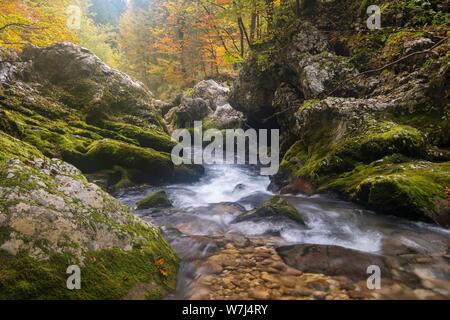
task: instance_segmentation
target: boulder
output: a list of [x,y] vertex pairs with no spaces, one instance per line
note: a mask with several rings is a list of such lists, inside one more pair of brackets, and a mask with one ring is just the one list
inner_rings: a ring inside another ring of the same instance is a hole
[[[245,121],[244,115],[240,112],[234,109],[228,102],[229,88],[219,84],[213,80],[204,80],[194,86],[192,95],[188,97],[184,96],[175,99],[171,102],[166,104],[159,102],[160,110],[165,114],[165,118],[170,125],[172,129],[179,128],[192,128],[194,121],[203,121],[204,129],[230,129],[242,127]],[[171,106],[169,111],[164,110]]]
[[356,281],[366,280],[369,276],[367,272],[367,268],[372,265],[379,266],[383,277],[388,277],[389,272],[385,265],[382,257],[377,255],[363,252],[338,246],[328,245],[304,244],[297,245],[278,247],[276,251],[287,265],[307,273],[324,274],[334,276],[344,276]]
[[256,209],[243,214],[237,217],[233,222],[240,222],[248,220],[259,220],[269,218],[282,218],[291,220],[301,225],[306,225],[304,218],[292,204],[290,204],[288,200],[282,196],[274,196]]
[[[16,54],[2,50],[1,54],[9,61],[0,65],[0,94],[2,100],[0,130],[33,145],[48,157],[61,159],[75,165],[86,173],[106,174],[105,180],[117,180],[121,186],[144,182],[161,182],[171,180],[191,179],[193,174],[198,175],[199,170],[184,166],[184,170],[174,170],[169,154],[175,145],[170,136],[161,115],[156,108],[152,93],[140,82],[119,71],[110,68],[91,52],[86,49],[70,43],[57,43],[47,47],[26,46],[21,53]],[[118,167],[122,168],[109,173],[105,171]],[[176,177],[178,172],[183,173],[181,177]],[[116,177],[120,170],[122,177]]]
[[209,107],[214,111],[219,107],[224,105],[228,103],[228,97],[230,90],[229,88],[223,85],[219,84],[213,80],[204,80],[194,85],[192,97],[195,98],[201,98],[209,102]]
[[[178,259],[163,237],[160,229],[137,218],[130,213],[127,208],[96,185],[89,183],[79,170],[71,165],[57,159],[49,160],[33,147],[12,139],[8,141],[23,150],[19,152],[12,150],[8,159],[0,159],[0,246],[2,282],[0,284],[0,299],[122,299],[137,286],[150,285],[163,294],[175,289]],[[78,290],[66,290],[67,275],[66,271],[70,265],[80,266],[82,277],[82,288]],[[1,140],[2,152],[10,152],[3,148],[6,140]],[[162,259],[163,264],[154,264],[155,259]],[[168,276],[163,276],[158,268],[164,269]],[[146,298],[143,291],[138,298]]]
[[232,106],[228,103],[217,107],[215,111],[208,119],[213,122],[212,126],[215,128],[220,130],[225,129],[231,129],[242,128],[246,120],[242,113],[232,108]]
[[172,207],[172,204],[168,197],[166,192],[164,191],[160,191],[155,193],[154,193],[147,196],[143,199],[137,203],[137,209],[142,210],[142,209],[157,208],[165,208]]
[[179,106],[173,108],[167,113],[165,117],[167,121],[173,129],[178,128],[190,128],[194,126],[194,121],[200,121],[204,119],[212,113],[212,109],[209,107],[209,103],[203,99],[199,98],[183,97]]

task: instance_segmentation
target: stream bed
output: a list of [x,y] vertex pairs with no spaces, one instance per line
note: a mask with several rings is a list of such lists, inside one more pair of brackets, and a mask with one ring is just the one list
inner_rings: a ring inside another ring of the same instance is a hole
[[[450,230],[440,228],[434,225],[376,214],[351,203],[340,200],[332,195],[286,195],[288,199],[306,219],[306,227],[289,220],[271,218],[255,221],[235,222],[236,217],[248,210],[256,208],[273,195],[268,189],[270,178],[259,175],[259,170],[251,166],[228,165],[211,165],[205,167],[206,172],[200,181],[188,184],[175,184],[159,188],[144,186],[123,190],[117,194],[118,198],[133,210],[137,202],[152,192],[165,190],[173,204],[174,208],[160,209],[134,210],[135,214],[163,229],[169,242],[181,259],[176,294],[168,298],[181,299],[371,299],[375,298],[398,299],[450,299]],[[381,271],[381,287],[369,289],[367,283],[369,265],[379,266]]]

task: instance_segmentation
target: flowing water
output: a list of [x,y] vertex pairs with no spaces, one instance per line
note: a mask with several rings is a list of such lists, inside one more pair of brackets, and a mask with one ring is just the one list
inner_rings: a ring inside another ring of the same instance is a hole
[[[245,293],[249,290],[238,290],[239,284],[230,284],[230,291],[226,284],[213,284],[227,276],[232,277],[233,266],[215,272],[205,268],[211,256],[223,254],[246,254],[252,263],[259,261],[255,252],[266,251],[276,255],[272,248],[284,245],[304,244],[334,245],[382,256],[394,257],[404,254],[406,266],[394,263],[400,271],[394,273],[407,274],[396,278],[404,286],[397,290],[391,289],[386,296],[390,298],[417,297],[448,297],[450,278],[449,257],[450,231],[430,224],[413,222],[377,214],[351,203],[342,201],[331,195],[290,195],[286,196],[305,218],[307,228],[289,220],[267,218],[263,220],[235,223],[234,219],[245,210],[250,210],[260,205],[274,194],[266,190],[270,182],[268,177],[260,176],[258,168],[236,165],[209,165],[201,180],[195,183],[169,185],[162,188],[142,187],[122,191],[118,196],[128,207],[135,208],[135,203],[152,192],[165,189],[175,208],[163,209],[135,210],[136,214],[153,223],[162,227],[171,245],[181,258],[177,292],[175,298],[246,298]],[[283,293],[274,285],[275,289],[267,289],[274,295],[260,297],[283,298]],[[205,281],[198,281],[205,274],[214,274],[220,279]],[[224,290],[223,294],[215,296],[211,291]],[[236,290],[243,293],[239,296],[229,292]],[[410,289],[416,296],[404,293]],[[200,290],[203,295],[196,295]]]

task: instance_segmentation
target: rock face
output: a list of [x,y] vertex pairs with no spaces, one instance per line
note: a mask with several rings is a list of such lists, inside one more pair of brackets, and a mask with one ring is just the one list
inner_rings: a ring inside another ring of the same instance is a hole
[[306,225],[303,217],[293,205],[288,202],[283,196],[274,196],[258,208],[243,214],[238,217],[234,222],[239,222],[248,220],[274,218],[283,218],[291,220],[302,225]]
[[[205,80],[198,83],[193,89],[192,97],[179,97],[170,103],[160,103],[161,109],[167,121],[172,129],[179,128],[192,128],[195,121],[203,121],[204,128],[228,129],[241,128],[245,121],[244,115],[240,112],[232,108],[228,102],[230,89],[224,85],[220,85],[213,80]],[[170,110],[164,113],[166,108]]]
[[[313,99],[324,93],[333,89],[342,79],[356,73],[356,68],[349,63],[347,58],[336,55],[324,36],[309,22],[303,22],[297,28],[298,32],[289,35],[283,34],[281,38],[254,51],[252,56],[242,69],[239,77],[234,84],[230,99],[231,105],[245,114],[259,126],[274,125],[274,119],[267,119],[275,113],[278,106],[273,103],[277,89],[286,84],[293,86],[297,91],[301,99]],[[349,83],[339,92],[344,95],[352,94],[352,85]],[[266,49],[267,45],[271,49]]]
[[[116,189],[120,186],[143,182],[157,183],[173,180],[180,180],[170,159],[170,153],[175,144],[171,139],[151,93],[143,84],[123,73],[110,68],[88,50],[69,43],[58,43],[47,48],[27,47],[19,54],[2,51],[3,59],[9,61],[0,65],[0,111],[2,115],[0,122],[0,130],[12,136],[35,146],[47,156],[62,159],[74,165],[86,173],[94,173],[103,174],[110,183],[109,187]],[[199,177],[195,170],[184,170],[183,177],[190,181]]]
[[[127,208],[95,185],[87,181],[78,169],[60,160],[45,158],[39,151],[28,145],[17,143],[16,147],[21,147],[22,155],[34,154],[41,157],[34,158],[0,159],[0,246],[2,283],[0,285],[2,299],[42,299],[46,298],[105,299],[117,299],[123,297],[136,286],[143,284],[151,286],[160,294],[174,289],[177,266],[177,258],[164,239],[159,229],[144,222],[130,214]],[[83,286],[81,290],[72,291],[65,289],[67,276],[66,269],[71,265],[78,265],[81,270]],[[164,257],[164,267],[170,276],[165,278],[151,261]],[[128,281],[119,280],[126,273]],[[153,294],[148,292],[138,298],[144,299],[146,294]]]
[[[427,21],[430,13],[417,8],[412,12],[395,4],[383,14],[389,23],[394,23],[400,32],[393,34],[383,33],[364,36],[347,31],[359,24],[357,17],[348,14],[348,10],[339,11],[330,4],[320,2],[313,20],[306,16],[279,26],[275,31],[276,36],[264,43],[256,45],[249,60],[245,62],[230,95],[231,105],[248,116],[250,125],[257,128],[280,128],[282,160],[279,173],[273,177],[271,188],[287,193],[298,192],[313,193],[335,191],[347,199],[361,203],[378,212],[450,226],[449,196],[446,191],[450,182],[449,152],[450,118],[448,103],[448,43],[442,44],[432,53],[417,54],[393,64],[398,58],[430,48],[446,35],[438,31],[430,31],[427,36],[409,34],[404,22],[395,20],[398,13],[409,12],[410,17]],[[318,30],[328,30],[328,21],[335,21],[335,30],[348,30],[338,37],[332,32],[322,32]],[[361,4],[356,1],[347,0],[340,8],[353,8]],[[343,15],[350,20],[342,20]]]

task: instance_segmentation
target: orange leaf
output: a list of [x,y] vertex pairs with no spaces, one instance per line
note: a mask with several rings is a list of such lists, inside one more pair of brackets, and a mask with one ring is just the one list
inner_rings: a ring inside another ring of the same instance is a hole
[[154,264],[157,266],[162,267],[165,263],[165,262],[164,258],[160,257],[162,258],[155,259]]

